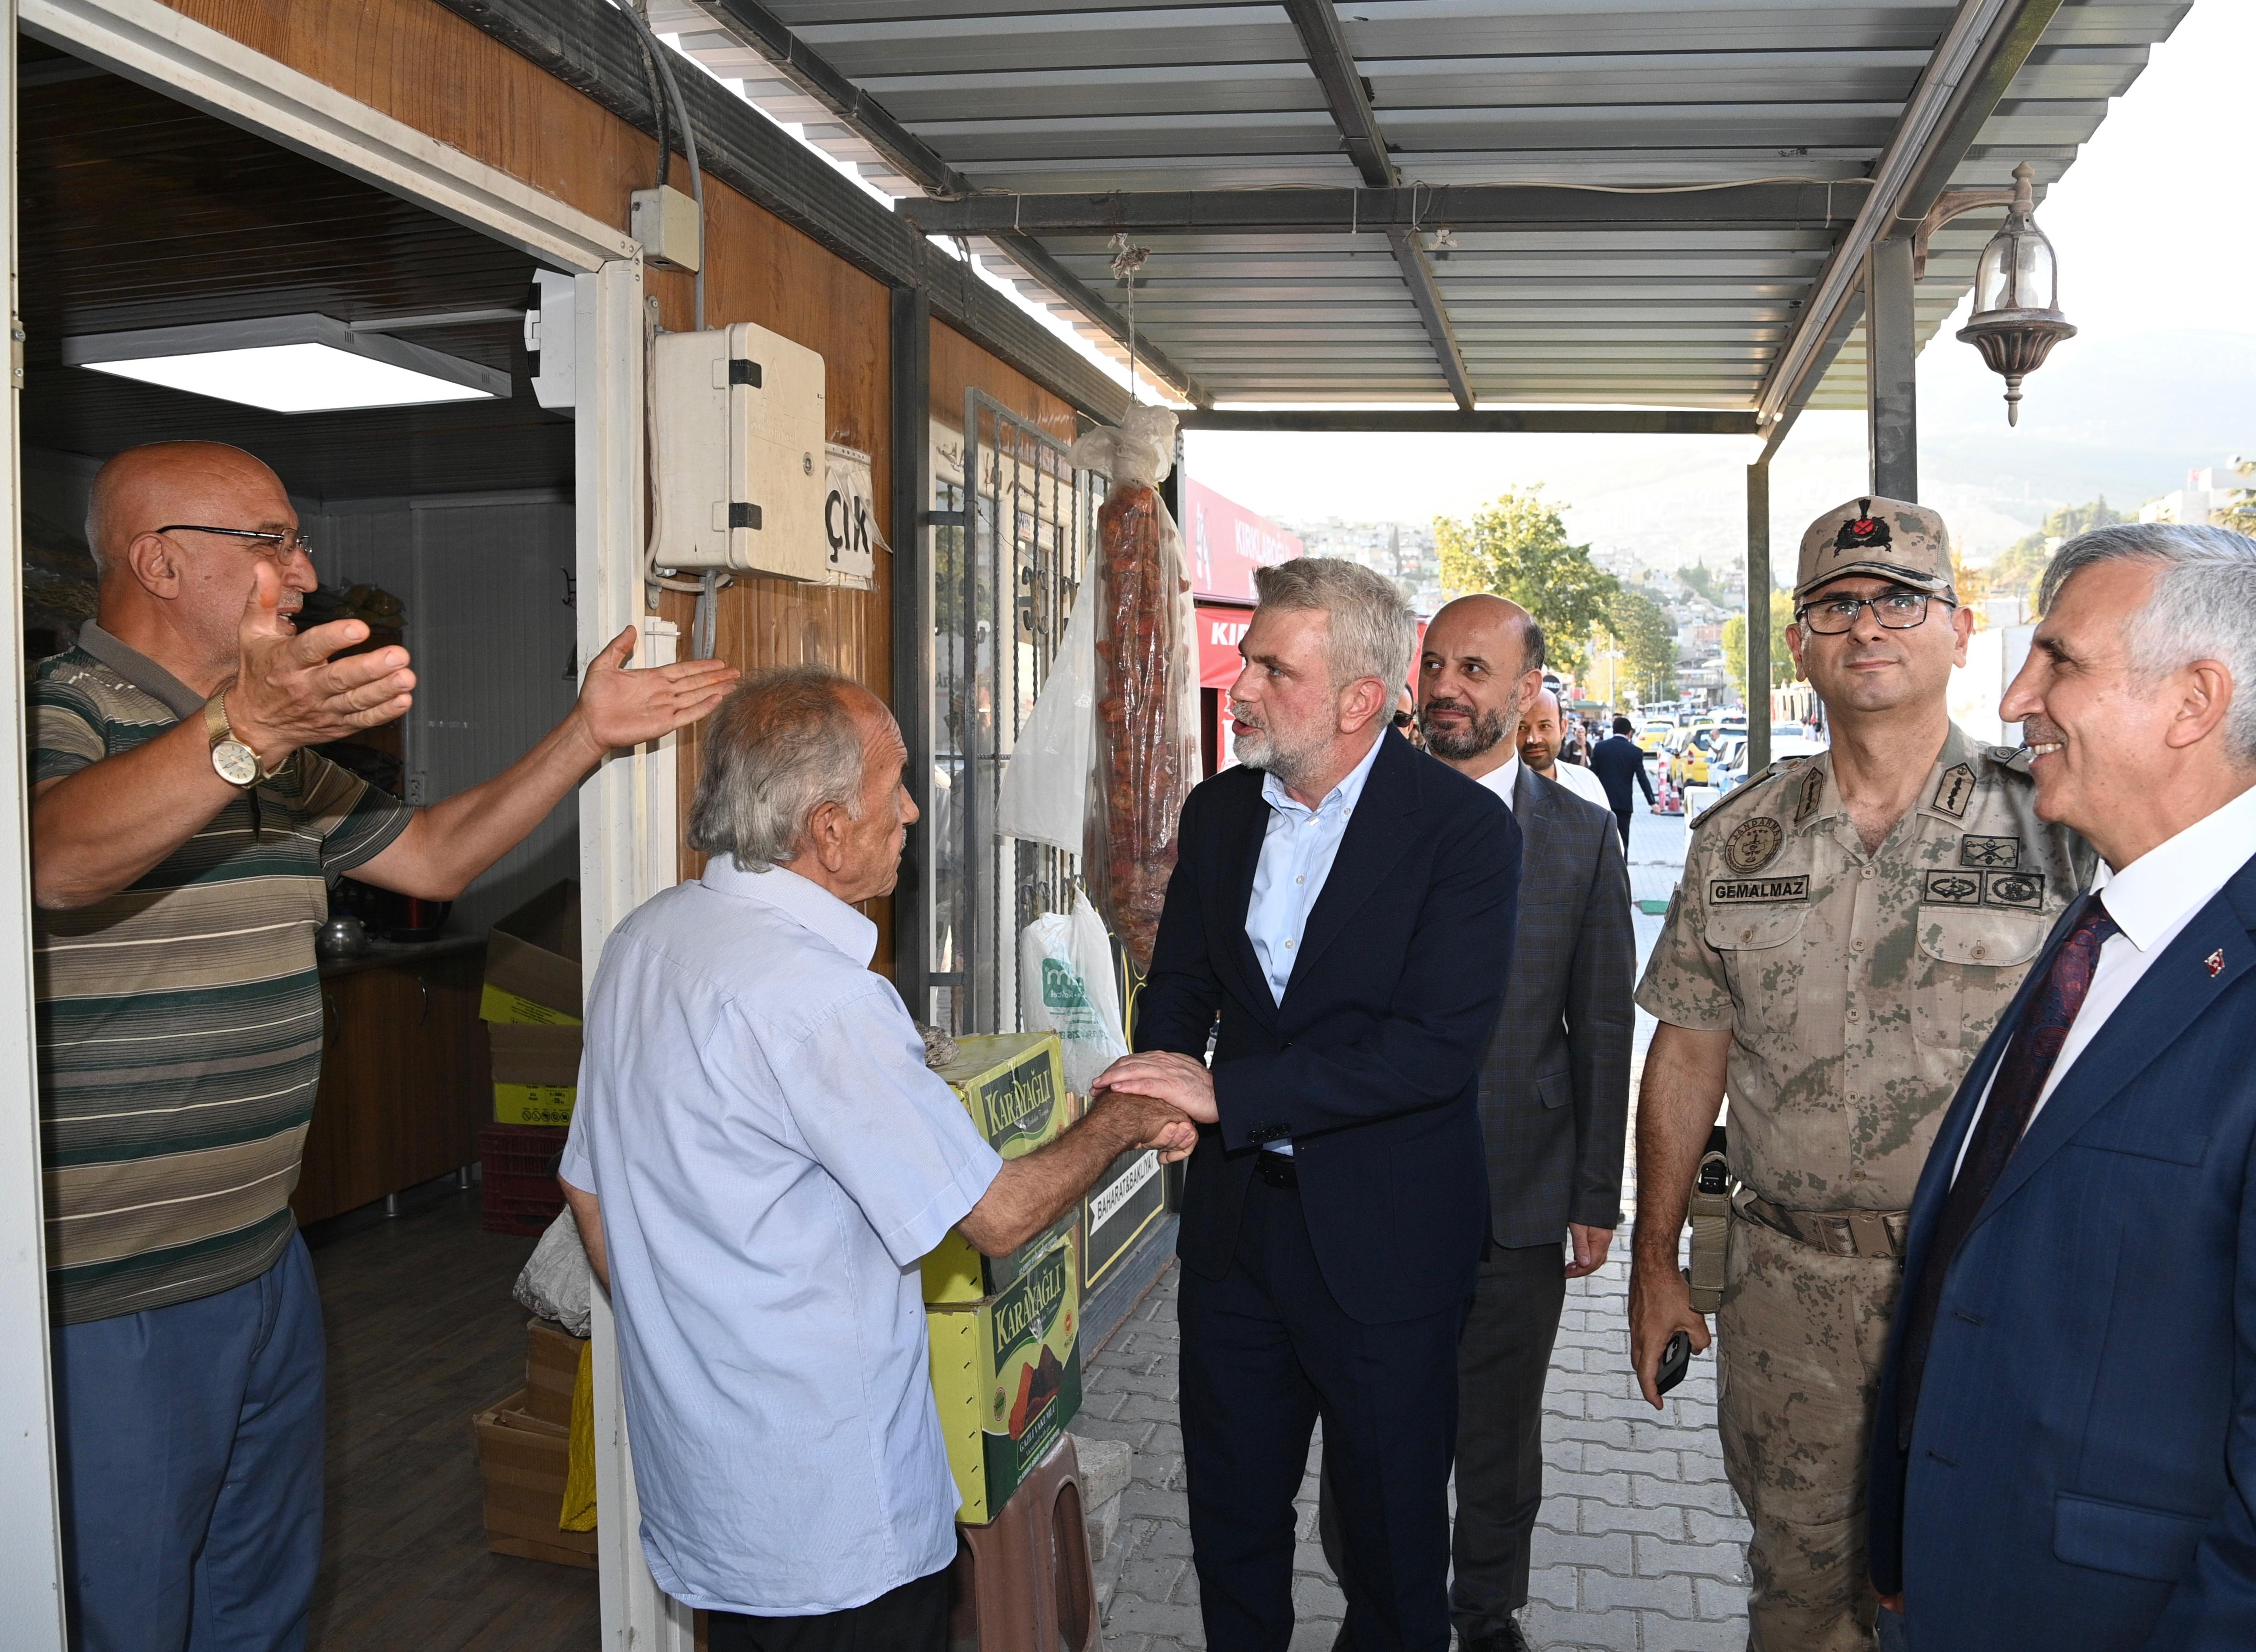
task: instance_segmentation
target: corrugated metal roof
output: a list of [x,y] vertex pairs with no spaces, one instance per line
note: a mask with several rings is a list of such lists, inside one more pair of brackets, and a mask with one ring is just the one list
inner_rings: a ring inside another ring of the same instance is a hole
[[[1549,183],[1635,187],[1780,178],[1840,180],[1870,174],[1955,9],[1927,0],[1339,0],[1335,11],[1404,184]],[[771,0],[785,25],[979,189],[1029,193],[1358,186],[1359,176],[1285,7],[1219,0],[1128,10],[1089,0]],[[1602,403],[1747,408],[1839,235],[1835,229],[1721,225],[1456,230],[1455,248],[1428,255],[1475,392],[1483,403]],[[1137,330],[1225,402],[1448,402],[1449,385],[1386,237],[1364,234],[1154,234],[1133,301]],[[2041,188],[2061,175],[2191,0],[2065,0],[1957,169],[1954,184],[2005,187],[2018,160],[2032,162]],[[649,0],[652,24],[758,105],[896,196],[920,193],[891,161],[716,20],[710,0]],[[1999,213],[1964,217],[1936,235],[1917,300],[1922,339],[1958,304]],[[1042,246],[1089,287],[1125,309],[1103,237],[1043,236]],[[1865,359],[1859,329],[1811,395],[1811,406],[1862,406]],[[1019,286],[1116,357],[1116,342],[1023,277]]]

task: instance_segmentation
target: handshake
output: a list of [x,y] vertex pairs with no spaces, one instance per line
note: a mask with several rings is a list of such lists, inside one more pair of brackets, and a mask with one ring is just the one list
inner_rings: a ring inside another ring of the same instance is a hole
[[1137,1146],[1159,1149],[1162,1163],[1173,1163],[1188,1156],[1197,1143],[1197,1125],[1217,1123],[1218,1115],[1210,1070],[1192,1057],[1171,1052],[1146,1052],[1122,1057],[1099,1075],[1092,1088],[1092,1108],[1125,1112],[1138,1132]]

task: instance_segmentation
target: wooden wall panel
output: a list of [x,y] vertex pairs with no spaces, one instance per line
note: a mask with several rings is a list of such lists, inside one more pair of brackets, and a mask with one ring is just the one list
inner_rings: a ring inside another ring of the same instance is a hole
[[965,389],[975,387],[1030,420],[1060,441],[1071,441],[1078,433],[1076,416],[1071,406],[945,324],[935,321],[931,327],[930,407],[932,416],[952,430],[961,429]]
[[[177,11],[622,229],[626,228],[629,191],[654,182],[657,144],[651,138],[431,0],[166,0]],[[754,321],[823,354],[831,438],[870,453],[878,523],[891,538],[889,301],[885,287],[722,183],[708,180],[708,325]],[[878,551],[877,588],[868,594],[827,590],[767,578],[744,578],[721,597],[716,653],[748,670],[783,664],[823,662],[891,697],[889,554]],[[973,384],[1065,441],[1076,433],[1072,408],[948,326],[934,322],[932,335],[932,411],[952,428],[961,423],[963,389]],[[666,328],[692,326],[692,281],[687,274],[651,268],[645,279]],[[694,730],[682,741],[680,770],[684,818],[698,765]],[[890,901],[871,905],[882,930],[877,967],[891,968]],[[659,611],[689,634],[693,598],[668,595]],[[683,875],[701,872],[702,858],[683,848]],[[676,157],[673,182],[687,187],[686,162]]]

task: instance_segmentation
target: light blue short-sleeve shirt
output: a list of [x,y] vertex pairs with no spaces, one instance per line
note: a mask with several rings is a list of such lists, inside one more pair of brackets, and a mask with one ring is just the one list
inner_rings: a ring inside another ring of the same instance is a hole
[[922,1042],[892,985],[869,971],[876,926],[816,885],[785,870],[745,872],[725,858],[635,911],[608,940],[589,996],[580,1090],[560,1176],[601,1200],[645,1556],[659,1586],[691,1606],[774,1617],[843,1611],[949,1564],[958,1504],[930,1386],[919,1261],[982,1197],[1001,1165],[951,1091],[924,1067]]

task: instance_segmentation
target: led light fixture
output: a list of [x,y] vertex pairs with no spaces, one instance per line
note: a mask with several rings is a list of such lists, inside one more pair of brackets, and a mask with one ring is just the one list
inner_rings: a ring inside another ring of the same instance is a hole
[[316,314],[301,314],[79,336],[62,340],[62,362],[115,376],[283,413],[317,413],[510,398],[511,388],[509,374]]

